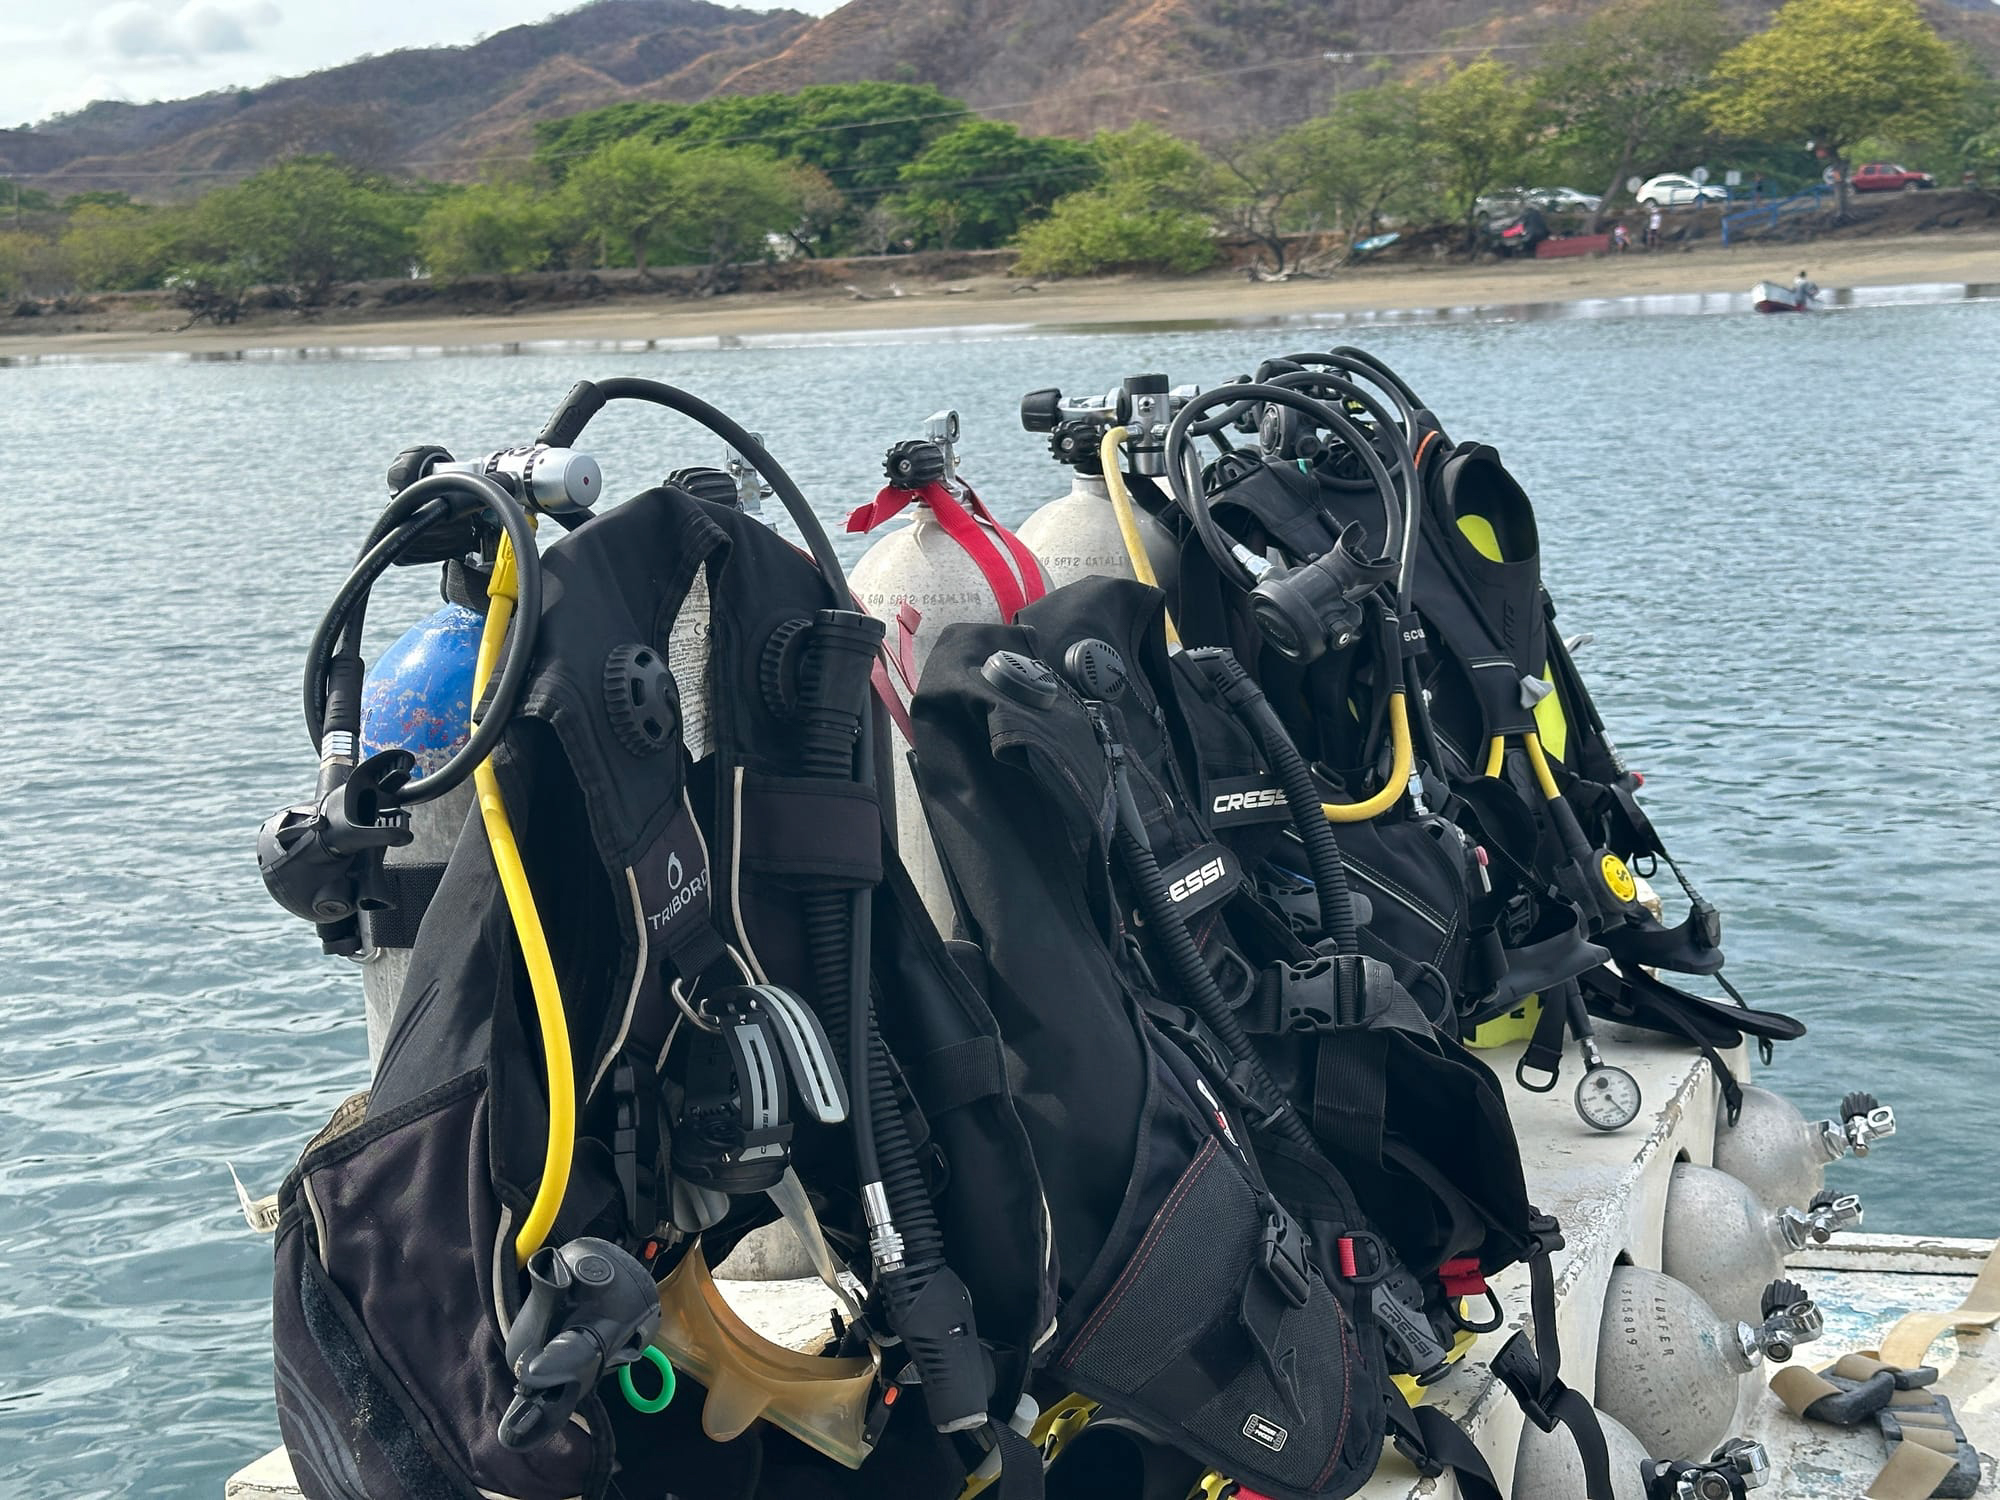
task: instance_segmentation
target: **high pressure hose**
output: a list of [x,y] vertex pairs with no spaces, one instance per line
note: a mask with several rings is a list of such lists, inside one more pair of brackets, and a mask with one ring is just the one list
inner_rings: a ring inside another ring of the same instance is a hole
[[[872,1014],[872,888],[864,885],[851,892],[809,892],[802,898],[819,997],[830,1033],[844,1032],[856,1167],[872,1259],[889,1327],[902,1341],[920,1376],[931,1421],[940,1432],[967,1431],[986,1426],[992,1377],[977,1335],[970,1293],[942,1255],[943,1237],[889,1074],[889,1061]],[[723,439],[773,487],[817,564],[832,605],[817,614],[801,705],[807,712],[804,753],[809,772],[875,789],[875,765],[869,675],[881,638],[882,624],[856,609],[844,571],[818,518],[793,479],[754,436],[716,407],[665,383],[636,376],[575,385],[539,435],[542,442],[567,447],[607,402],[621,398],[645,401],[686,415]]]
[[1358,929],[1345,869],[1331,824],[1324,815],[1317,786],[1306,763],[1263,692],[1230,651],[1220,648],[1200,648],[1189,653],[1222,697],[1249,726],[1262,747],[1266,761],[1279,778],[1293,823],[1303,843],[1315,886],[1322,935],[1332,939],[1339,954],[1358,953]]

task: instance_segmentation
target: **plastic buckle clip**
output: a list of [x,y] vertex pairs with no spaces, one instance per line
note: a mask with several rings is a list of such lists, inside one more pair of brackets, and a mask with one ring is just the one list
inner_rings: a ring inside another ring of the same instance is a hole
[[1310,1273],[1306,1258],[1305,1237],[1295,1221],[1281,1209],[1276,1209],[1267,1217],[1262,1236],[1261,1256],[1263,1268],[1293,1305],[1302,1308],[1307,1305],[1311,1290]]
[[1527,1419],[1544,1433],[1553,1432],[1559,1421],[1546,1399],[1563,1389],[1560,1385],[1546,1394],[1542,1389],[1542,1368],[1539,1358],[1525,1333],[1518,1333],[1508,1341],[1491,1361],[1491,1371],[1506,1386]]

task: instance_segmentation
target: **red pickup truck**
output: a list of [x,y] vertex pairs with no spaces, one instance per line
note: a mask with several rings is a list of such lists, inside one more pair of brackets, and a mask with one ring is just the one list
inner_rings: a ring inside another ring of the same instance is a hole
[[1856,169],[1850,180],[1850,187],[1857,192],[1884,191],[1913,191],[1936,188],[1935,178],[1927,173],[1908,170],[1899,165],[1879,162],[1865,164]]

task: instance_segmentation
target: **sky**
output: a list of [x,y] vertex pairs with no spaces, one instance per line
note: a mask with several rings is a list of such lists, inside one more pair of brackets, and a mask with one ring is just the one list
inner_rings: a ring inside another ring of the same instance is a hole
[[[415,46],[468,43],[485,34],[573,7],[554,0],[220,0],[0,0],[0,128],[38,121],[97,99],[149,100],[187,97],[223,87],[252,86],[375,53]],[[823,15],[841,0],[789,0],[789,8]],[[749,0],[746,9],[775,8]]]

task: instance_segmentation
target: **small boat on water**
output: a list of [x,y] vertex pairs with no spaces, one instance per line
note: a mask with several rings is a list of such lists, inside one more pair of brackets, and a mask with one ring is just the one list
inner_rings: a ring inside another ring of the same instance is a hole
[[1803,312],[1809,309],[1810,300],[1797,297],[1791,287],[1777,283],[1766,281],[1757,284],[1752,291],[1754,310],[1759,313],[1780,313]]

